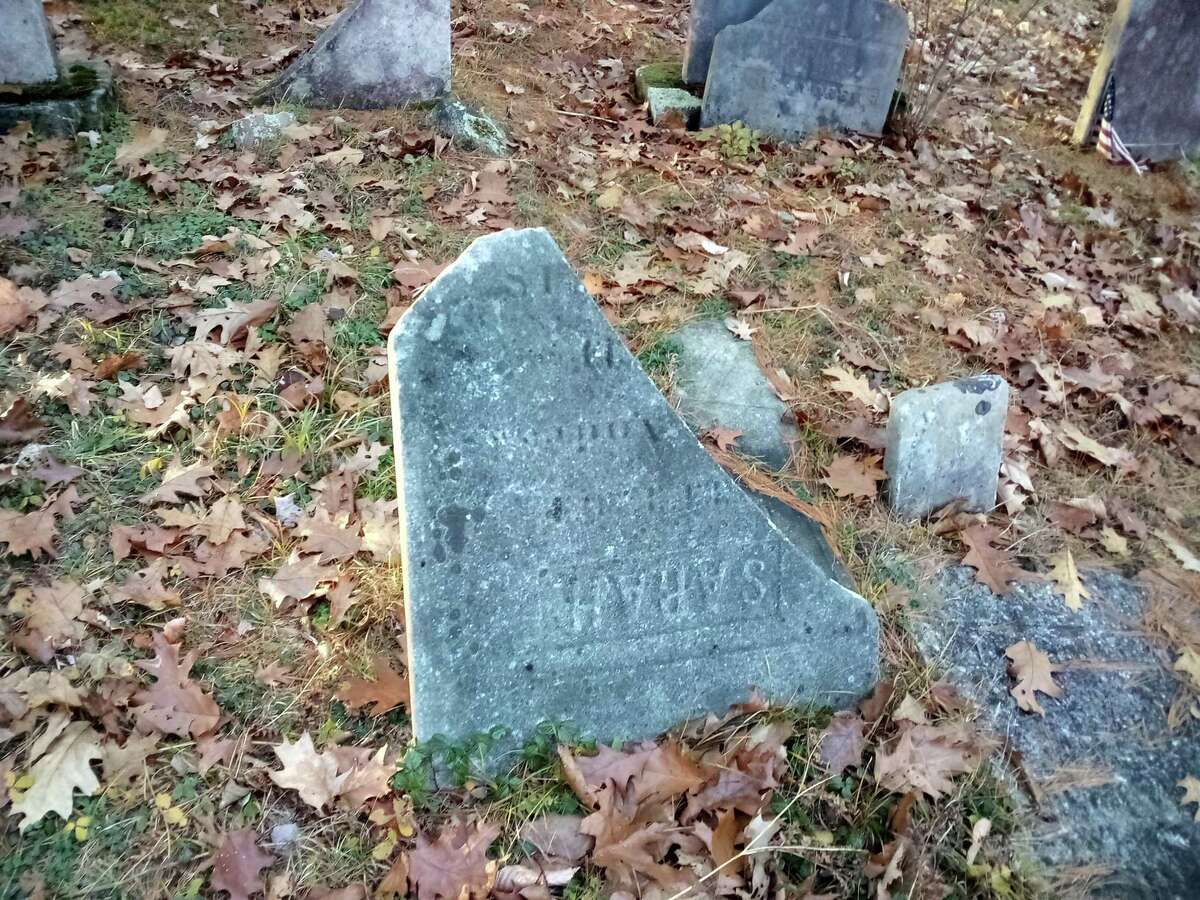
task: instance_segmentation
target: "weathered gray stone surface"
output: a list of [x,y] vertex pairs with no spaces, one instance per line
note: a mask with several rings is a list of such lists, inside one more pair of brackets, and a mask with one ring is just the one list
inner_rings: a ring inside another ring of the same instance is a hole
[[429,287],[394,328],[389,344],[399,489],[414,733],[422,740],[439,733],[458,738],[502,724],[522,737],[544,719],[567,719],[601,739],[650,736],[693,714],[726,708],[756,686],[769,696],[848,707],[870,688],[878,673],[878,620],[868,604],[795,549],[701,447],[606,321],[551,238],[544,230],[511,231],[479,239]]
[[897,84],[909,33],[905,10],[885,0],[775,0],[752,19],[723,28],[715,39],[706,87],[702,122],[705,127],[737,121],[786,141],[800,139],[820,131],[881,134]]
[[1123,0],[1118,16],[1127,11],[1128,21],[1117,37],[1118,43],[1109,77],[1115,79],[1114,128],[1134,157],[1151,161],[1178,160],[1200,151],[1200,4],[1189,0]]
[[741,454],[762,460],[778,470],[788,463],[791,453],[790,443],[800,438],[794,425],[782,420],[788,408],[775,394],[756,360],[751,343],[736,339],[719,319],[689,323],[676,331],[671,339],[679,348],[677,363],[674,397],[679,413],[698,435],[717,426],[743,432],[734,445]]
[[904,518],[920,518],[959,498],[965,501],[966,511],[988,511],[995,505],[1009,393],[1008,384],[998,376],[986,375],[905,391],[892,401],[886,433],[885,467],[888,477],[887,496],[891,508]]
[[496,157],[507,157],[511,151],[511,143],[505,129],[490,115],[453,97],[448,97],[439,103],[434,112],[434,122],[440,132],[463,150],[477,150]]
[[287,111],[273,113],[259,113],[248,115],[233,123],[229,129],[232,140],[238,149],[253,149],[278,139],[285,129],[297,123],[295,115]]
[[369,109],[387,108],[438,99],[450,90],[450,0],[356,0],[306,53],[260,94],[263,98],[284,99],[312,106]]
[[797,550],[814,561],[827,577],[838,582],[849,589],[854,591],[854,584],[843,563],[830,546],[819,524],[813,519],[777,498],[755,492],[745,485],[741,485],[748,496],[754,500],[775,526]]
[[[1136,900],[1192,900],[1200,883],[1200,827],[1191,820],[1194,807],[1180,807],[1179,779],[1200,773],[1200,723],[1191,720],[1174,732],[1167,729],[1167,711],[1179,691],[1168,654],[1138,631],[1145,599],[1137,585],[1111,572],[1084,572],[1083,579],[1093,596],[1079,613],[1072,612],[1048,584],[1021,584],[1001,598],[975,582],[970,570],[959,567],[942,574],[937,594],[914,628],[923,656],[947,670],[949,679],[979,704],[984,722],[1022,753],[1025,768],[1041,791],[1041,805],[1027,810],[1035,825],[1022,841],[1025,851],[1053,868],[1096,864],[1116,870],[1096,896]],[[1063,690],[1061,698],[1040,697],[1046,717],[1021,712],[1008,692],[1013,683],[1006,673],[1005,649],[1020,640],[1031,641],[1065,670],[1054,676]],[[1103,784],[1056,791],[1054,783],[1071,784],[1071,771],[1102,775]]]
[[687,48],[683,68],[683,80],[689,84],[704,84],[708,75],[715,36],[726,26],[747,21],[759,13],[772,0],[691,0]]
[[701,107],[701,100],[685,90],[659,87],[652,87],[647,90],[647,99],[650,119],[655,124],[677,124],[683,127],[692,128],[698,126]]
[[49,96],[41,96],[37,88],[26,88],[18,94],[8,94],[0,89],[0,134],[22,122],[27,122],[40,133],[71,137],[81,131],[102,130],[110,124],[117,107],[112,70],[104,63],[96,60],[73,65],[67,73],[46,92]]
[[33,84],[53,81],[60,77],[52,30],[46,18],[41,0],[0,0],[0,84]]

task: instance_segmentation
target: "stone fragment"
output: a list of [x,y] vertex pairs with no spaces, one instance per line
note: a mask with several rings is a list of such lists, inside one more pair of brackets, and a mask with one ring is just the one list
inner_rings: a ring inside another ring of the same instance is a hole
[[710,60],[716,35],[728,25],[742,23],[756,16],[772,0],[691,0],[687,47],[683,68],[683,80],[688,84],[701,85],[705,83],[709,72]]
[[[1180,806],[1179,780],[1200,774],[1200,742],[1196,720],[1175,730],[1167,728],[1168,715],[1179,694],[1179,682],[1170,669],[1173,661],[1160,643],[1129,624],[1146,621],[1148,603],[1141,586],[1109,571],[1083,572],[1091,598],[1080,611],[1070,610],[1051,584],[1018,584],[1001,599],[976,582],[969,568],[957,567],[942,573],[931,596],[924,597],[912,630],[924,659],[940,668],[980,711],[980,724],[1022,755],[1021,769],[1039,790],[1037,809],[1031,809],[1024,790],[1013,790],[1025,826],[1012,838],[1047,867],[1111,872],[1090,896],[1127,899],[1184,900],[1195,897],[1200,878],[1200,829],[1192,820],[1192,808]],[[1005,674],[1005,649],[1020,641],[1030,641],[1056,664],[1087,660],[1054,675],[1063,695],[1044,699],[1045,717],[1022,712],[1009,692],[1015,682]]]
[[753,685],[770,697],[842,707],[851,705],[874,684],[879,667],[877,618],[865,600],[828,577],[815,562],[795,549],[696,441],[608,323],[546,231],[526,229],[481,238],[435,280],[397,324],[389,341],[414,735],[422,741],[438,733],[454,739],[506,725],[520,741],[544,720],[569,720],[597,739],[649,737],[685,718],[744,700]]
[[652,123],[666,127],[695,128],[699,123],[701,100],[685,90],[671,88],[651,87],[647,94],[650,119]]
[[680,66],[678,62],[661,62],[639,66],[635,71],[635,93],[638,100],[643,102],[647,101],[647,93],[650,88],[658,87],[665,88],[684,88],[685,84],[680,75]]
[[776,395],[758,364],[751,343],[737,339],[719,319],[690,323],[674,333],[671,338],[678,349],[674,396],[679,413],[697,435],[716,427],[743,432],[734,445],[741,454],[768,462],[775,469],[784,468],[791,455],[791,443],[800,437],[793,423],[783,421],[788,408]]
[[477,150],[495,157],[507,157],[511,151],[511,143],[505,129],[490,115],[465,103],[454,97],[448,97],[439,103],[434,112],[434,122],[439,132],[450,139],[454,144],[467,151]]
[[285,129],[297,123],[295,115],[287,111],[273,113],[258,113],[245,116],[231,125],[229,131],[234,144],[239,149],[254,149],[279,139]]
[[48,84],[29,87],[10,93],[0,87],[0,134],[23,122],[29,122],[36,132],[69,137],[81,131],[98,131],[108,127],[116,110],[116,96],[111,68],[103,62],[89,61],[73,65],[59,80]]
[[0,84],[34,84],[56,81],[59,77],[59,68],[52,30],[44,12],[42,0],[0,0]]
[[358,109],[386,108],[439,99],[450,90],[450,0],[355,0],[317,42],[260,94],[262,98],[291,101],[315,107],[344,107]]
[[1113,97],[1112,126],[1134,159],[1149,161],[1179,160],[1200,153],[1200,29],[1200,5],[1193,0],[1120,0],[1094,71],[1087,95],[1076,126],[1075,141],[1082,144],[1094,137],[1104,100],[1111,89]]
[[821,131],[880,134],[887,119],[908,39],[907,15],[901,7],[885,0],[775,0],[749,21],[724,27],[716,36],[705,94],[702,121],[703,127],[739,122],[784,140],[798,140]]
[[885,467],[888,477],[888,503],[897,514],[908,519],[921,518],[955,500],[963,500],[965,511],[988,511],[995,505],[1009,394],[1008,384],[998,376],[984,375],[906,391],[892,401],[886,433]]

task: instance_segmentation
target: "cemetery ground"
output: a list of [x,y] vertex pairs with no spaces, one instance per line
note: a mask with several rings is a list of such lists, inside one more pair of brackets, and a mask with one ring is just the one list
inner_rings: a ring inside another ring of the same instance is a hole
[[[1114,780],[1092,757],[1035,778],[943,661],[919,652],[922,623],[938,617],[944,568],[963,563],[995,617],[1031,623],[991,672],[1006,710],[1051,726],[1074,701],[1070,728],[1103,728],[1123,697],[1086,692],[1089,673],[1114,671],[1132,693],[1151,668],[1169,684],[1148,738],[1194,744],[1200,724],[1200,444],[1198,172],[1178,164],[1139,177],[1067,142],[1103,25],[1099,2],[985,5],[952,43],[978,65],[955,79],[935,115],[881,141],[841,138],[788,146],[735,127],[696,133],[649,126],[631,87],[637,65],[681,57],[685,3],[467,2],[454,9],[455,91],[505,122],[516,146],[498,160],[447,144],[422,111],[338,112],[283,106],[297,121],[259,144],[238,148],[226,127],[252,109],[251,96],[316,29],[323,6],[119,0],[51,5],[61,42],[114,62],[124,110],[110,131],[76,141],[15,131],[0,138],[0,711],[0,896],[564,897],[1082,897],[1109,874],[1103,865],[1048,868],[1030,850],[1054,796]],[[737,434],[718,429],[704,441],[733,475],[815,517],[883,622],[884,682],[854,713],[748,704],[645,745],[597,749],[550,725],[497,771],[478,767],[490,739],[411,747],[385,336],[416,295],[475,238],[512,226],[549,228],[607,316],[665,393],[672,390],[678,325],[710,317],[750,345],[801,433],[787,468],[776,474],[740,458]],[[1005,375],[1012,388],[999,507],[988,516],[949,511],[924,525],[900,522],[881,501],[881,434],[890,397],[908,388],[984,371]],[[1104,621],[1156,649],[1134,667],[1083,656],[1045,660],[1034,589],[1086,617],[1104,605],[1113,572],[1131,578],[1150,598],[1133,619]],[[1157,810],[1183,833],[1200,825],[1200,766]],[[950,25],[932,30],[934,54],[952,42]]]

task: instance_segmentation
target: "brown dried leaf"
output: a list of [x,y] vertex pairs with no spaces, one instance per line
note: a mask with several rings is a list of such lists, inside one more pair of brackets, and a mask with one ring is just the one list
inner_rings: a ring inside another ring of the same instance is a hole
[[876,498],[878,483],[886,479],[886,475],[879,464],[882,457],[875,455],[864,458],[848,455],[839,455],[825,470],[826,474],[822,481],[836,492],[839,497],[855,497],[869,500]]
[[1011,555],[1007,550],[993,546],[992,542],[999,537],[999,529],[988,525],[971,525],[960,532],[960,539],[969,549],[962,563],[976,569],[976,581],[985,585],[996,594],[1002,595],[1008,591],[1009,584],[1016,581],[1029,580],[1033,577],[1016,565]]
[[220,848],[214,857],[212,875],[210,881],[213,890],[229,892],[230,900],[248,900],[254,893],[265,892],[265,886],[260,874],[261,870],[274,864],[276,858],[258,848],[256,831],[250,829],[242,829],[237,831],[225,833]]
[[286,564],[279,569],[274,576],[261,578],[258,583],[259,589],[273,601],[276,607],[282,606],[288,598],[304,600],[312,596],[323,582],[332,582],[338,578],[337,568],[321,566],[316,556],[301,557],[299,550],[293,550]]
[[1045,716],[1045,711],[1036,699],[1036,691],[1056,698],[1061,696],[1062,690],[1053,679],[1054,672],[1059,671],[1059,667],[1052,664],[1047,655],[1041,651],[1032,642],[1020,641],[1007,648],[1006,655],[1011,662],[1009,672],[1018,681],[1010,692],[1022,710]]
[[191,651],[180,664],[178,645],[169,641],[166,634],[160,631],[154,633],[153,639],[156,656],[154,660],[138,660],[136,665],[155,677],[155,684],[133,695],[139,722],[147,724],[159,732],[196,738],[214,731],[220,721],[220,710],[213,698],[205,693],[199,685],[188,677],[197,655],[197,651]]
[[318,753],[307,731],[294,743],[283,743],[272,748],[283,766],[283,770],[269,772],[272,781],[280,787],[297,791],[304,802],[319,810],[340,794],[350,772],[338,773],[338,762],[334,754],[328,750]]
[[495,880],[496,864],[487,858],[487,851],[501,830],[493,825],[478,823],[472,826],[460,820],[456,820],[444,828],[435,841],[431,841],[423,834],[418,834],[415,848],[406,854],[408,866],[408,880],[418,900],[470,900],[487,897]]
[[386,659],[378,657],[373,662],[374,680],[353,679],[346,683],[336,696],[352,711],[368,704],[373,704],[370,715],[379,716],[402,704],[407,707],[410,701],[408,679],[396,673]]
[[216,475],[211,466],[198,462],[185,467],[177,456],[167,466],[161,485],[143,495],[139,501],[145,504],[162,503],[174,504],[205,496],[211,488],[211,479]]
[[965,725],[951,724],[947,725],[917,725],[902,731],[899,736],[880,746],[876,754],[875,779],[885,789],[901,794],[916,789],[935,799],[953,791],[952,777],[973,771],[991,750],[991,743]]
[[839,774],[847,768],[862,765],[862,753],[865,745],[864,730],[866,724],[860,716],[854,713],[842,712],[834,716],[830,724],[821,734],[818,747],[821,761],[828,772]]

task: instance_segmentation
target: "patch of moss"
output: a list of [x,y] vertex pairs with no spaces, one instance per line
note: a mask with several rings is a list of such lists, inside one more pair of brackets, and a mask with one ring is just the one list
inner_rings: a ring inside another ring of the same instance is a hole
[[686,85],[682,78],[682,63],[677,60],[673,60],[647,64],[639,67],[635,71],[635,86],[637,98],[643,102],[646,98],[648,89],[654,87],[686,89]]
[[93,68],[83,65],[73,65],[57,81],[23,86],[18,89],[0,90],[0,103],[9,104],[20,104],[78,98],[85,96],[95,88],[99,81],[97,73]]

